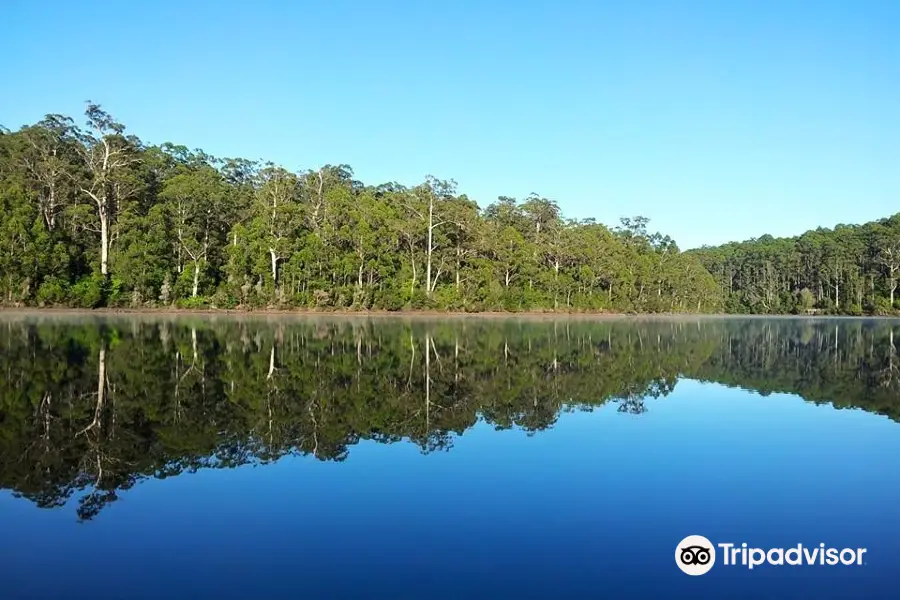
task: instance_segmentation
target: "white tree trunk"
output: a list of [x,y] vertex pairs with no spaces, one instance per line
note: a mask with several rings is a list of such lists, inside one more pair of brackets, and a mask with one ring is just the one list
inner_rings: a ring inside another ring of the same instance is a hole
[[416,263],[413,244],[410,237],[410,240],[411,262],[412,276],[410,294],[414,294],[417,281],[417,274]]
[[458,243],[457,245],[456,254],[456,260],[455,283],[455,287],[458,291],[460,287],[460,277],[461,259],[460,261],[461,253],[461,249]]
[[271,264],[271,268],[274,286],[275,286],[277,290],[278,283],[277,276],[277,267],[278,257],[274,249],[270,249]]
[[429,198],[428,226],[427,235],[427,247],[426,270],[426,294],[429,298],[431,295],[431,276],[433,241],[433,193]]
[[195,260],[194,263],[193,281],[192,292],[192,297],[197,297],[199,288],[200,264],[199,260]]
[[109,244],[109,219],[105,210],[102,210],[100,216],[101,238],[101,273],[104,277],[108,276],[109,271],[108,266]]
[[45,220],[47,224],[48,230],[52,231],[55,225],[56,199],[56,189],[55,182],[51,182],[49,186],[49,215],[45,215]]

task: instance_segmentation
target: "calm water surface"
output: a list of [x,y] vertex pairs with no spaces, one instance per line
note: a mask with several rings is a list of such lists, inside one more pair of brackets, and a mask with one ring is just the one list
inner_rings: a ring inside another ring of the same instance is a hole
[[[553,321],[454,319],[440,320],[157,317],[110,318],[12,315],[0,318],[0,598],[631,598],[893,598],[900,582],[900,356],[900,321],[757,319]],[[687,577],[674,564],[675,547],[687,534],[761,547],[867,547],[862,566],[714,567],[705,577]]]

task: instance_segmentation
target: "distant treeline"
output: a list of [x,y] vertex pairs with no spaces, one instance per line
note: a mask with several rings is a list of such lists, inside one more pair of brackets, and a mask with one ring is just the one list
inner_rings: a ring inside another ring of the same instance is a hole
[[412,443],[427,452],[450,449],[455,439],[481,420],[499,429],[513,428],[536,433],[553,426],[563,411],[593,410],[609,404],[620,412],[638,415],[653,409],[647,398],[663,398],[674,390],[681,376],[766,392],[786,392],[839,408],[858,408],[900,420],[900,360],[894,343],[894,321],[747,320],[669,321],[650,322],[380,321],[150,319],[134,318],[61,323],[26,319],[3,322],[0,343],[0,485],[44,507],[59,507],[76,497],[79,517],[89,519],[141,479],[166,477],[203,468],[219,468],[271,461],[289,454],[324,460],[345,460],[360,440]]
[[[454,181],[429,177],[412,189],[395,183],[368,186],[356,180],[347,164],[294,173],[272,163],[236,158],[221,159],[180,145],[146,145],[98,105],[89,102],[83,128],[63,115],[49,115],[34,125],[0,133],[0,299],[4,305],[251,308],[384,309],[619,311],[623,312],[796,312],[811,308],[849,312],[889,310],[900,262],[900,233],[895,220],[853,233],[818,233],[812,250],[793,242],[768,241],[683,253],[670,237],[649,230],[646,217],[623,218],[614,229],[589,220],[565,220],[555,202],[536,194],[523,199],[503,197],[484,208],[457,190]],[[844,236],[862,241],[847,245]]]
[[900,276],[900,212],[890,218],[861,225],[839,225],[833,230],[820,228],[792,238],[777,238],[767,235],[754,240],[691,251],[715,277],[720,287],[726,311],[733,313],[780,313],[818,311],[843,314],[890,313],[895,310],[896,293]]

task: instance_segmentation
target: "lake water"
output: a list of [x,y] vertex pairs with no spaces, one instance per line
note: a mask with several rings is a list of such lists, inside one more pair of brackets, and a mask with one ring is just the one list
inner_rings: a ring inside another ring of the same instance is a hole
[[[587,320],[346,318],[110,317],[11,314],[0,318],[0,595],[4,598],[670,598],[896,598],[900,547],[900,369],[900,321],[842,319],[627,319]],[[689,535],[758,548],[867,548],[861,565],[724,566],[722,552],[707,575],[692,578],[679,570],[674,557],[681,540]]]

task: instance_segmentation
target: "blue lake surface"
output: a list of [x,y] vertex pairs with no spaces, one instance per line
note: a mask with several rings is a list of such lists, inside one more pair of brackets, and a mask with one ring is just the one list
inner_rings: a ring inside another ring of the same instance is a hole
[[[17,315],[0,320],[0,374],[0,597],[5,598],[681,598],[896,598],[900,549],[900,374],[892,332],[900,322],[844,319],[635,319],[607,320],[382,319],[84,318]],[[764,548],[820,545],[868,549],[859,566],[724,566],[720,561],[704,577],[685,576],[673,560],[677,544],[688,535]]]

